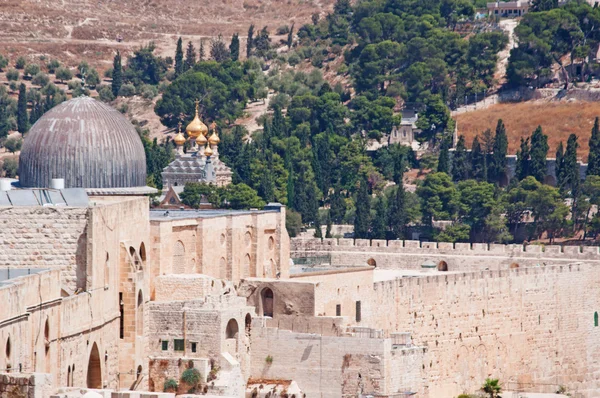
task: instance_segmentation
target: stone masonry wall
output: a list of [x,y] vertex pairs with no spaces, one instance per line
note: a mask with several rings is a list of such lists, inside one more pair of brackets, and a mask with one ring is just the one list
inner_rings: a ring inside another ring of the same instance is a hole
[[51,375],[40,373],[28,374],[8,374],[0,373],[0,398],[29,398],[46,397],[50,395],[52,391]]
[[392,269],[421,269],[421,265],[427,261],[439,262],[444,260],[448,265],[448,271],[472,271],[489,269],[493,270],[508,269],[512,263],[518,263],[521,267],[549,264],[566,264],[579,261],[600,263],[600,254],[599,247],[580,246],[505,245],[499,244],[428,242],[422,242],[409,240],[403,241],[368,240],[362,239],[311,239],[293,238],[291,246],[291,258],[331,256],[331,266],[342,267],[366,265],[368,260],[374,260],[377,268]]
[[85,266],[87,241],[86,236],[87,208],[25,207],[1,207],[0,212],[0,243],[3,247],[0,251],[0,267],[27,268],[65,268],[63,275],[63,282],[73,291],[85,282],[85,270],[78,269],[78,265]]

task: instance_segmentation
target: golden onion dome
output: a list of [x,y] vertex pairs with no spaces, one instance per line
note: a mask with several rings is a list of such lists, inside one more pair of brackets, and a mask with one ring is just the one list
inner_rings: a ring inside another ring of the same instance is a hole
[[208,140],[209,144],[214,145],[218,145],[220,141],[220,139],[217,134],[216,131],[213,131],[213,133]]
[[204,134],[200,134],[196,139],[196,141],[197,145],[202,146],[204,146],[207,142],[208,141]]
[[181,132],[181,123],[180,121],[178,128],[178,132],[174,138],[173,140],[177,146],[181,146],[185,143],[186,139],[182,133]]
[[199,102],[197,99],[195,102],[195,115],[194,119],[190,122],[186,128],[186,132],[187,132],[189,136],[195,138],[201,135],[206,135],[208,132],[208,127],[200,120],[199,115]]
[[207,146],[204,153],[207,156],[211,156],[213,155],[213,151],[210,146]]

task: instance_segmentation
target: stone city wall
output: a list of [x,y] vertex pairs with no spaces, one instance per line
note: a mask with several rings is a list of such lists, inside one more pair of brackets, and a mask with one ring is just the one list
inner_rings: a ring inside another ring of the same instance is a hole
[[51,375],[42,373],[24,374],[14,374],[0,373],[0,398],[31,398],[46,397],[50,396],[52,390]]
[[253,331],[251,335],[252,348],[251,377],[258,379],[275,379],[294,380],[308,397],[355,397],[361,394],[388,394],[401,391],[424,392],[422,373],[423,356],[425,349],[421,347],[392,346],[392,339],[323,336],[318,334],[299,333],[271,328],[260,328]]
[[154,279],[155,295],[154,301],[170,301],[193,300],[205,297],[211,295],[221,295],[226,292],[234,292],[233,284],[229,281],[217,279],[201,274],[173,274],[159,276]]
[[27,268],[65,268],[63,275],[63,281],[73,291],[79,286],[84,284],[84,270],[77,266],[85,265],[87,253],[87,243],[86,232],[88,208],[54,207],[36,207],[0,207],[0,240],[2,247],[0,254],[0,267]]
[[563,384],[569,391],[580,393],[587,397],[595,396],[600,386],[597,375],[600,370],[600,329],[595,322],[595,313],[600,311],[600,276],[594,264],[574,264],[495,271],[482,271],[390,280],[375,283],[372,300],[367,302],[363,310],[363,319],[368,326],[389,331],[406,331],[411,333],[415,344],[428,347],[428,352],[424,359],[430,397],[453,397],[461,393],[476,391],[487,377],[499,378],[507,389],[523,388],[527,391],[551,393]]
[[427,261],[432,261],[438,264],[441,260],[447,263],[449,271],[472,271],[488,269],[496,270],[509,268],[512,263],[517,263],[520,267],[548,264],[566,264],[574,262],[600,262],[600,252],[598,246],[514,245],[472,243],[421,242],[410,240],[387,241],[383,240],[349,239],[300,239],[293,238],[291,242],[291,258],[314,257],[330,257],[331,266],[342,267],[366,265],[368,261],[379,268],[388,269],[421,269],[422,264]]

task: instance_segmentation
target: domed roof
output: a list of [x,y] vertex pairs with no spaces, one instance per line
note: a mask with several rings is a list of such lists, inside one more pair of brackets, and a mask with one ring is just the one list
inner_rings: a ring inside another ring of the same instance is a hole
[[142,142],[132,124],[119,112],[105,103],[83,96],[62,103],[50,110],[39,119],[25,136],[19,163],[19,173],[20,185],[24,187],[49,187],[53,178],[64,178],[66,188],[111,188],[138,187],[146,185],[146,158]]

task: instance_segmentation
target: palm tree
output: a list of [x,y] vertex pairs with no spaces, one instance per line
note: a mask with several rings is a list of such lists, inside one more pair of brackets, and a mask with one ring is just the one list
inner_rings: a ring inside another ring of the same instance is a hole
[[498,379],[493,379],[487,378],[481,389],[484,393],[488,394],[490,398],[501,398],[501,396],[499,395],[501,391],[501,387]]

